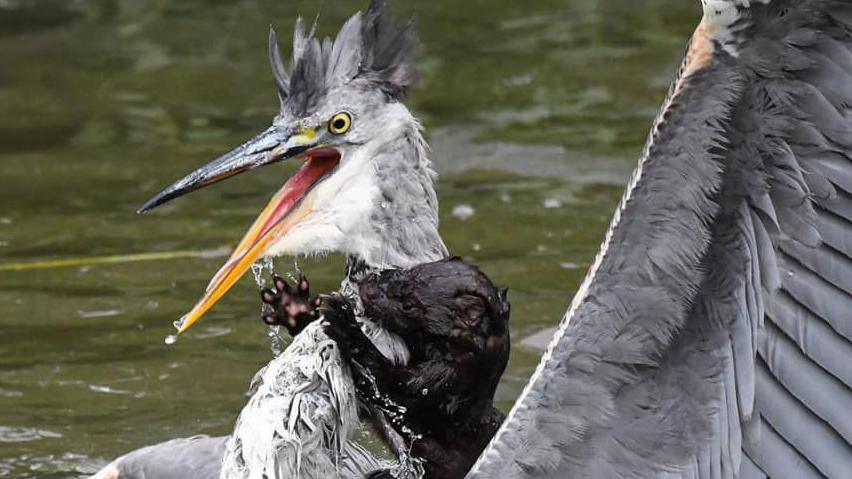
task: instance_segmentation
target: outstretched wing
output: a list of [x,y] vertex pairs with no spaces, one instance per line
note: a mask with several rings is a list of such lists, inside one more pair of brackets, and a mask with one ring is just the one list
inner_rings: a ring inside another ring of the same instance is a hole
[[852,478],[852,187],[852,2],[839,0],[704,0],[704,15],[597,258],[537,370],[495,438],[467,477],[471,478],[776,478]]

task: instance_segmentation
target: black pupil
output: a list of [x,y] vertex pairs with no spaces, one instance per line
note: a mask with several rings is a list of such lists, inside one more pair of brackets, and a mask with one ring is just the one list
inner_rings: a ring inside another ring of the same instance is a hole
[[346,125],[346,120],[342,118],[339,118],[334,121],[333,125],[336,130],[342,130]]

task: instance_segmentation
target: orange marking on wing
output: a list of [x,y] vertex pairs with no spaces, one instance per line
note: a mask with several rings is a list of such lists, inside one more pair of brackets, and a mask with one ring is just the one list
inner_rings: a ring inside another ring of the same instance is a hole
[[691,39],[688,50],[684,58],[674,91],[675,96],[681,90],[686,79],[703,68],[709,65],[713,57],[715,49],[712,37],[715,27],[703,19],[696,29]]
[[706,22],[702,21],[694,33],[687,56],[687,60],[684,66],[683,77],[689,76],[710,63],[714,52],[714,45],[711,36],[711,29]]

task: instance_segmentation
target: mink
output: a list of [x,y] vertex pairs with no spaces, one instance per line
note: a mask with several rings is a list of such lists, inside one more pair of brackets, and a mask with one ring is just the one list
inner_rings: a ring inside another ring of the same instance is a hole
[[494,394],[509,357],[510,347],[508,322],[510,311],[506,290],[500,290],[477,268],[455,257],[406,269],[388,270],[368,275],[357,283],[364,315],[400,337],[408,347],[410,358],[406,365],[397,365],[383,356],[358,325],[353,302],[338,294],[309,300],[307,279],[301,278],[294,291],[277,277],[274,290],[265,290],[262,294],[264,301],[274,306],[274,311],[263,317],[268,324],[283,324],[295,335],[309,322],[321,317],[326,334],[336,341],[344,357],[350,363],[360,400],[394,417],[391,424],[406,440],[413,456],[422,459],[426,478],[442,479],[463,478],[498,429],[505,417],[493,404]]

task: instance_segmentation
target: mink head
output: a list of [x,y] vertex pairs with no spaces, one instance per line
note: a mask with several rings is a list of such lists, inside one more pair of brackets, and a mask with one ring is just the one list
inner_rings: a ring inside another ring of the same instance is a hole
[[424,335],[438,336],[452,339],[461,335],[483,338],[507,335],[509,308],[505,290],[498,290],[479,269],[457,258],[452,258],[435,262],[422,264],[406,270],[389,270],[369,276],[360,283],[359,288],[366,315],[407,340],[419,340]]

